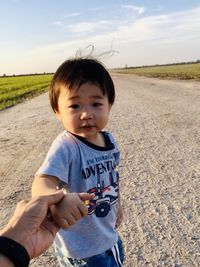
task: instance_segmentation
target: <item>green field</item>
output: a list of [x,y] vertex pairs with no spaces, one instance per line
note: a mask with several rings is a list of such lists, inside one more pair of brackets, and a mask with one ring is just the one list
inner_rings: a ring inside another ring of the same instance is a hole
[[0,110],[2,110],[6,108],[14,105],[40,93],[47,91],[52,77],[52,75],[48,74],[46,75],[39,75],[27,76],[5,77],[0,77]]
[[[52,76],[50,73],[45,75],[20,76],[10,77],[0,77],[0,111],[8,107],[12,106],[29,98],[44,92],[48,90],[48,87],[50,83]],[[182,79],[186,80],[191,79],[196,80],[200,80],[200,63],[195,63],[193,64],[180,64],[165,66],[143,67],[133,68],[115,69],[114,72],[126,74],[135,74],[144,76],[161,78]]]
[[196,63],[194,64],[181,64],[165,66],[161,66],[145,67],[132,68],[116,69],[115,71],[119,73],[134,74],[143,76],[161,78],[182,79],[187,80],[189,79],[200,80],[200,63]]

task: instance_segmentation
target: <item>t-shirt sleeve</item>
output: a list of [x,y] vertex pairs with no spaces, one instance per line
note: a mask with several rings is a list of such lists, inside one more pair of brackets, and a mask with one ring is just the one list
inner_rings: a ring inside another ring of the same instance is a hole
[[119,165],[120,161],[120,151],[118,145],[115,140],[113,136],[110,132],[105,132],[107,133],[109,137],[111,142],[113,143],[116,150],[116,153],[114,153],[115,161],[116,165]]
[[38,170],[35,175],[49,175],[57,177],[60,180],[66,183],[68,183],[69,170],[72,153],[70,153],[70,148],[65,139],[63,136],[58,136],[54,141],[51,146],[44,161],[41,166]]

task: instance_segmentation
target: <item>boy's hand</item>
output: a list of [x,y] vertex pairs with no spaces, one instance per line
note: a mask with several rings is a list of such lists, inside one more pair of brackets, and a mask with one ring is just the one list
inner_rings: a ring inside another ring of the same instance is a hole
[[52,205],[50,208],[51,214],[53,218],[53,219],[59,227],[63,229],[67,229],[70,226],[76,223],[78,220],[87,215],[88,211],[87,205],[83,202],[91,199],[95,196],[94,194],[84,193],[67,193],[60,203],[56,205]]
[[118,211],[117,218],[115,226],[116,229],[120,226],[123,220],[123,212],[122,207],[119,203],[119,206]]

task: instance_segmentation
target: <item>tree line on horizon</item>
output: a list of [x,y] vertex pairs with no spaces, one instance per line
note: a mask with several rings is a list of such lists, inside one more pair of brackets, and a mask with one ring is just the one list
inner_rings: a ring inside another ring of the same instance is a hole
[[[200,59],[199,59],[195,61],[181,62],[174,63],[158,64],[148,65],[134,66],[130,66],[130,67],[126,64],[124,68],[125,69],[133,69],[140,68],[157,67],[179,65],[193,64],[197,64],[200,63]],[[52,75],[55,73],[51,72],[45,72],[41,73],[34,73],[22,74],[18,74],[8,75],[5,73],[2,75],[0,75],[1,78],[6,77],[13,77],[28,76],[45,75]],[[123,69],[121,68],[114,68],[117,69]]]
[[136,66],[132,66],[128,67],[127,63],[124,68],[127,69],[141,68],[156,67],[168,66],[179,65],[193,64],[197,64],[200,63],[200,60],[198,60],[194,61],[182,62],[172,63],[160,64],[146,65]]
[[44,72],[42,73],[32,73],[24,74],[20,74],[6,75],[6,73],[4,73],[4,74],[0,76],[1,78],[6,77],[18,77],[29,76],[44,75],[52,75],[55,73],[51,72]]

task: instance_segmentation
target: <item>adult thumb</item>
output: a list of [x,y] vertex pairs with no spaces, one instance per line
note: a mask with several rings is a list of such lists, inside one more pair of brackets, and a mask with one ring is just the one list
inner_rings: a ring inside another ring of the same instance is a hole
[[85,193],[79,193],[79,196],[82,201],[90,200],[94,198],[95,196],[95,194]]

